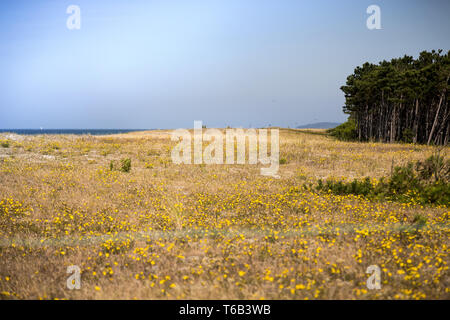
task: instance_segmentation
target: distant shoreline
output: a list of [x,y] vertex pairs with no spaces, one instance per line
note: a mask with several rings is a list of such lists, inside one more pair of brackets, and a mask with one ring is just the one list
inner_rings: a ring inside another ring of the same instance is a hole
[[106,135],[126,133],[132,132],[149,131],[156,129],[0,129],[0,133],[11,133],[23,135],[36,135],[45,134],[56,135],[54,134],[62,135],[66,134],[83,135]]
[[342,123],[340,122],[319,122],[315,123],[312,123],[304,125],[297,126],[296,128],[299,129],[331,129],[336,127]]

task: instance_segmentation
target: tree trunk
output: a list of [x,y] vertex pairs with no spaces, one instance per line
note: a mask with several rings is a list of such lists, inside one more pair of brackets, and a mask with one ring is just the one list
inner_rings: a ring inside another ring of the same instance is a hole
[[397,106],[398,105],[394,104],[394,107],[391,118],[390,138],[390,143],[393,143],[395,139],[396,125],[396,113]]
[[444,133],[444,129],[446,129],[446,125],[449,117],[450,116],[450,112],[447,112],[447,105],[446,108],[444,110],[444,115],[443,119],[439,128],[436,132],[436,137],[434,140],[434,144],[438,144],[438,139],[443,136],[441,135]]
[[417,143],[418,133],[418,119],[419,103],[419,99],[417,98],[415,102],[415,113],[414,117],[413,132],[414,132],[413,143]]
[[450,131],[450,126],[447,126],[446,128],[446,132],[443,144],[444,146],[447,145],[449,136],[450,134],[449,129]]
[[445,94],[445,90],[441,95],[437,110],[435,116],[431,130],[428,137],[427,145],[429,145],[431,141],[435,128],[437,123],[440,110],[441,106]]

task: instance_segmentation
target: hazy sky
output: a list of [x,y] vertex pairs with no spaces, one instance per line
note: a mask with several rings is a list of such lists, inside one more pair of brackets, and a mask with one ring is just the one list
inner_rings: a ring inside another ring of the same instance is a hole
[[[32,1],[11,0],[0,2],[0,128],[169,128],[192,127],[194,120],[201,120],[208,126],[291,126],[320,121],[342,122],[347,118],[342,112],[344,97],[339,88],[356,66],[368,61],[374,63],[406,54],[416,56],[421,50],[450,49],[450,1],[399,1],[356,0],[352,1],[222,0],[195,1],[191,0],[129,1],[74,0]],[[381,30],[370,30],[366,27],[367,7],[375,3],[381,7]],[[67,7],[73,3],[81,8],[81,30],[70,30],[66,27]]]

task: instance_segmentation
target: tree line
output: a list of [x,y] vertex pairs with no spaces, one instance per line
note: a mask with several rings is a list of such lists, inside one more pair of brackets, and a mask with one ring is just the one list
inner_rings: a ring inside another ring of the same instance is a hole
[[449,143],[450,129],[450,110],[448,102],[448,97],[450,73],[450,50],[444,55],[441,50],[429,52],[423,50],[417,59],[406,55],[400,58],[395,58],[390,61],[385,60],[377,64],[366,63],[357,67],[351,75],[347,77],[346,85],[340,87],[345,95],[345,104],[342,111],[350,115],[349,122],[355,125],[353,135],[360,141],[374,141],[391,142],[400,141],[441,145]]

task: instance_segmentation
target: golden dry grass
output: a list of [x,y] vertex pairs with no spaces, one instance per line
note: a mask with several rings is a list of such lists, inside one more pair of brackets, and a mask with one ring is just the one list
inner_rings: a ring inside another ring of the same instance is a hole
[[[38,299],[176,299],[418,299],[449,299],[449,210],[447,206],[422,206],[410,203],[372,202],[358,196],[339,196],[303,189],[304,184],[315,183],[318,178],[349,179],[368,176],[376,178],[389,174],[392,166],[428,157],[433,151],[432,147],[400,144],[360,143],[339,142],[317,134],[284,129],[280,133],[280,157],[288,161],[280,166],[279,179],[261,176],[258,165],[176,165],[171,162],[170,152],[175,143],[170,141],[170,131],[151,131],[109,136],[2,136],[0,140],[9,142],[9,147],[0,147],[0,298]],[[367,290],[365,269],[370,265],[378,265],[382,269],[380,290]],[[78,265],[82,270],[80,291],[66,289],[67,269],[68,265]],[[128,173],[108,169],[111,161],[117,166],[122,158],[132,159],[132,170]],[[428,223],[421,229],[415,229],[412,222],[416,213],[426,217]]]

